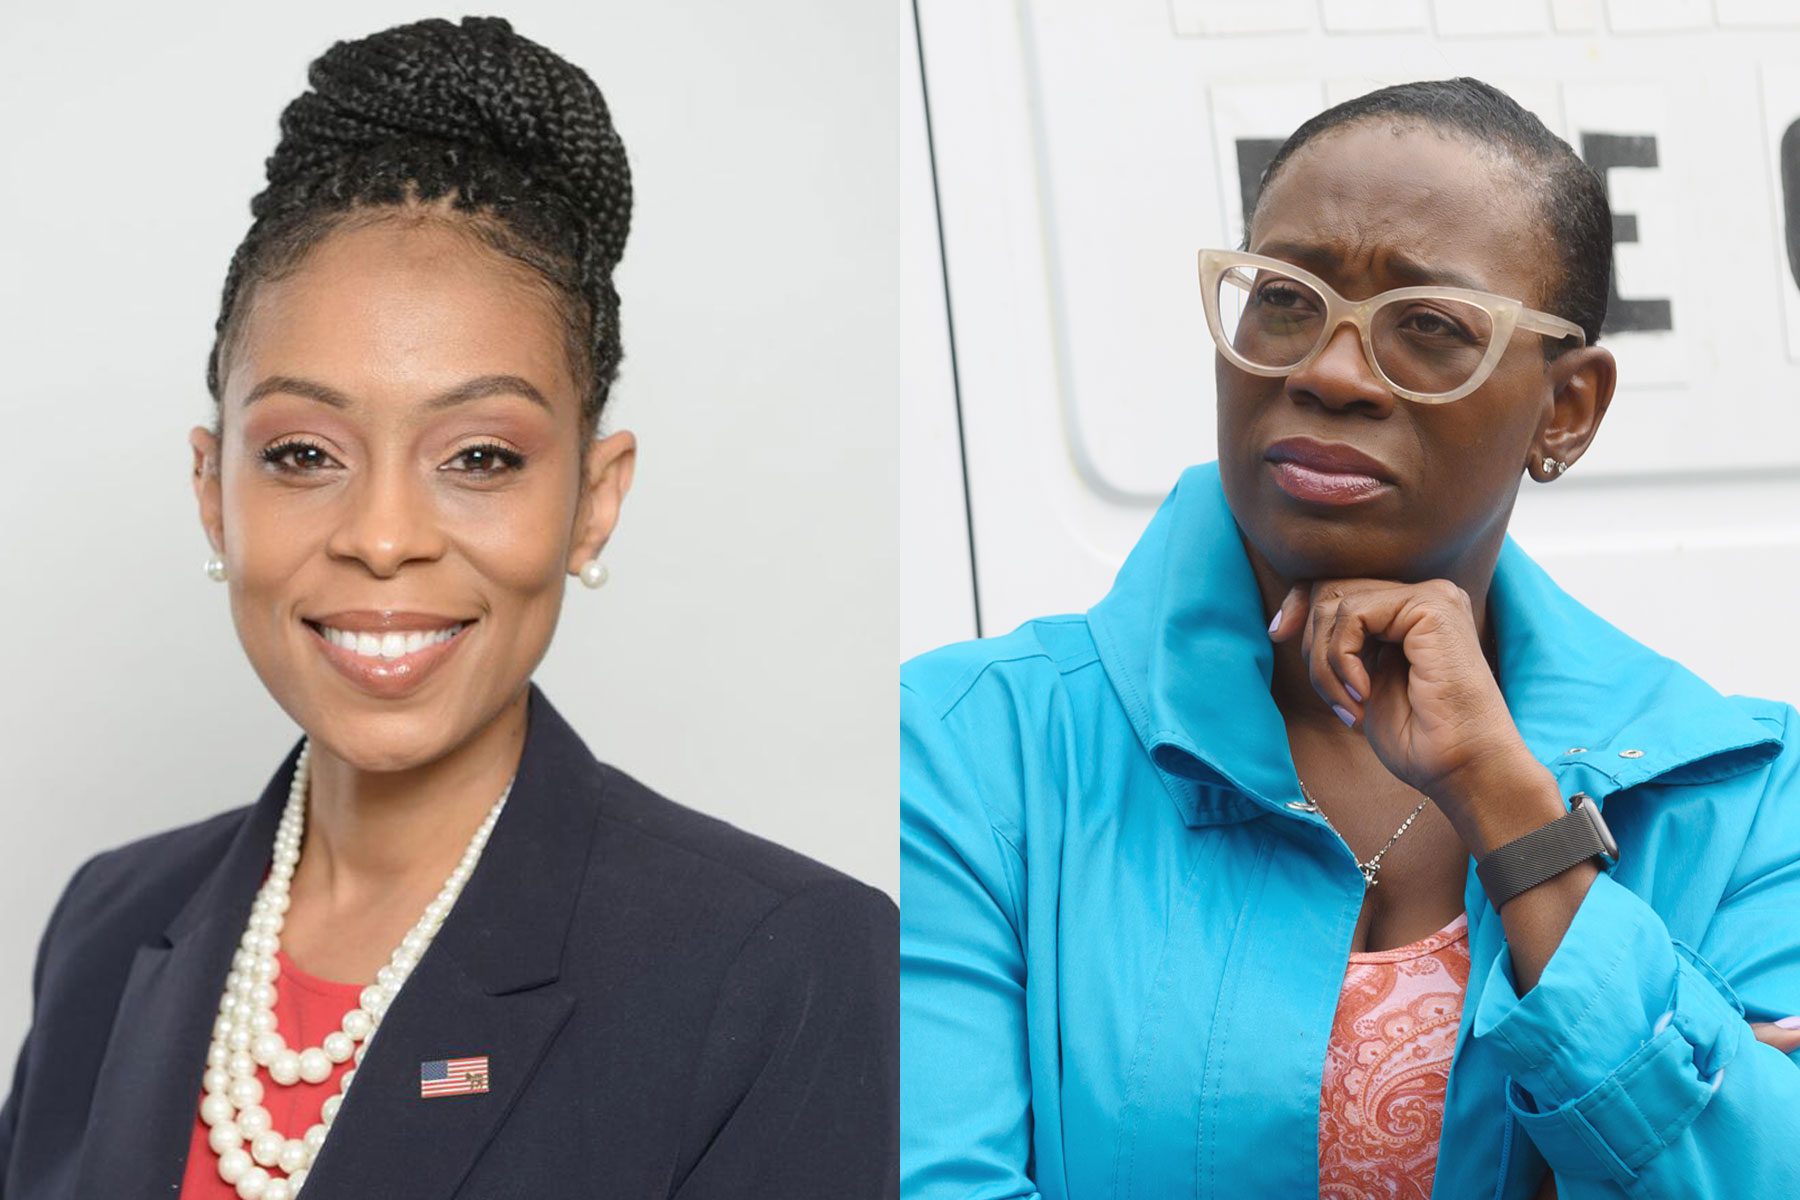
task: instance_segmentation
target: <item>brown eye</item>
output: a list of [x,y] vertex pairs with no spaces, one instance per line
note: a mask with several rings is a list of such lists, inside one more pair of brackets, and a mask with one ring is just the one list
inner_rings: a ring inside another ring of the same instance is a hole
[[466,463],[463,467],[449,469],[465,473],[488,475],[518,470],[526,464],[524,456],[505,447],[490,443],[468,447],[460,451],[451,461]]
[[1304,292],[1290,284],[1274,282],[1265,285],[1258,290],[1257,297],[1260,302],[1271,307],[1287,309],[1299,307],[1306,303],[1307,298]]
[[1419,309],[1407,317],[1407,328],[1411,331],[1428,337],[1447,337],[1465,341],[1474,340],[1472,335],[1460,324],[1444,314],[1430,309]]
[[323,467],[325,463],[335,462],[323,448],[313,443],[295,439],[279,443],[263,450],[260,455],[261,460],[283,471],[294,473],[311,473]]

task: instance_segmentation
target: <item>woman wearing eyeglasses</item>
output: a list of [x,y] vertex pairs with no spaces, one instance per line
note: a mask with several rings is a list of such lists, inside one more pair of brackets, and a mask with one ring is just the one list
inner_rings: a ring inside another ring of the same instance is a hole
[[1724,696],[1572,600],[1505,534],[1520,476],[1552,485],[1592,443],[1615,390],[1614,358],[1597,345],[1609,288],[1611,222],[1601,181],[1531,115],[1486,83],[1460,79],[1389,87],[1325,111],[1293,133],[1265,173],[1242,251],[1203,250],[1199,277],[1217,355],[1219,460],[1186,471],[1095,608],[918,657],[903,669],[902,1193],[911,1200],[1016,1197],[1701,1197],[1800,1195],[1800,1159],[1787,1150],[1799,1097],[1800,1000],[1800,729],[1789,704]]

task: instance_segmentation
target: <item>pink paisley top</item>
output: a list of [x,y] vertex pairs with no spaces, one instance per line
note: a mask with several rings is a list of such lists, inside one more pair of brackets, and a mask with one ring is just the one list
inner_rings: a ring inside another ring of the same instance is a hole
[[1418,942],[1384,951],[1351,953],[1328,1046],[1322,1086],[1319,1136],[1320,1200],[1363,1200],[1367,1197],[1427,1200],[1431,1194],[1448,1075],[1470,970],[1466,912],[1442,929]]

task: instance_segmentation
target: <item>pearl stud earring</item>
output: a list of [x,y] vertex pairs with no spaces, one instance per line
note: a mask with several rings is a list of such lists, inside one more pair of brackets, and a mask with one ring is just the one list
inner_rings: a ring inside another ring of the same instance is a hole
[[610,574],[608,568],[597,557],[588,561],[580,568],[579,576],[583,584],[592,589],[598,589],[606,583]]
[[225,562],[218,554],[210,556],[205,562],[204,569],[209,578],[216,582],[223,581],[227,578]]

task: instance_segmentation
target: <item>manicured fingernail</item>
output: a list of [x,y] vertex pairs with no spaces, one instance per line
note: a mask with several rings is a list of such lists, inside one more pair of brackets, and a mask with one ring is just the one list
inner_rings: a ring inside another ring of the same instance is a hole
[[1346,682],[1345,685],[1346,690],[1353,699],[1359,703],[1363,702],[1364,697],[1353,685]]
[[1779,1027],[1786,1029],[1800,1029],[1800,1015],[1782,1018],[1773,1023]]
[[1354,726],[1355,720],[1354,716],[1348,711],[1339,705],[1333,704],[1331,707],[1334,712],[1346,726]]
[[1268,630],[1271,634],[1275,631],[1281,620],[1282,614],[1282,610],[1278,608],[1269,625]]

